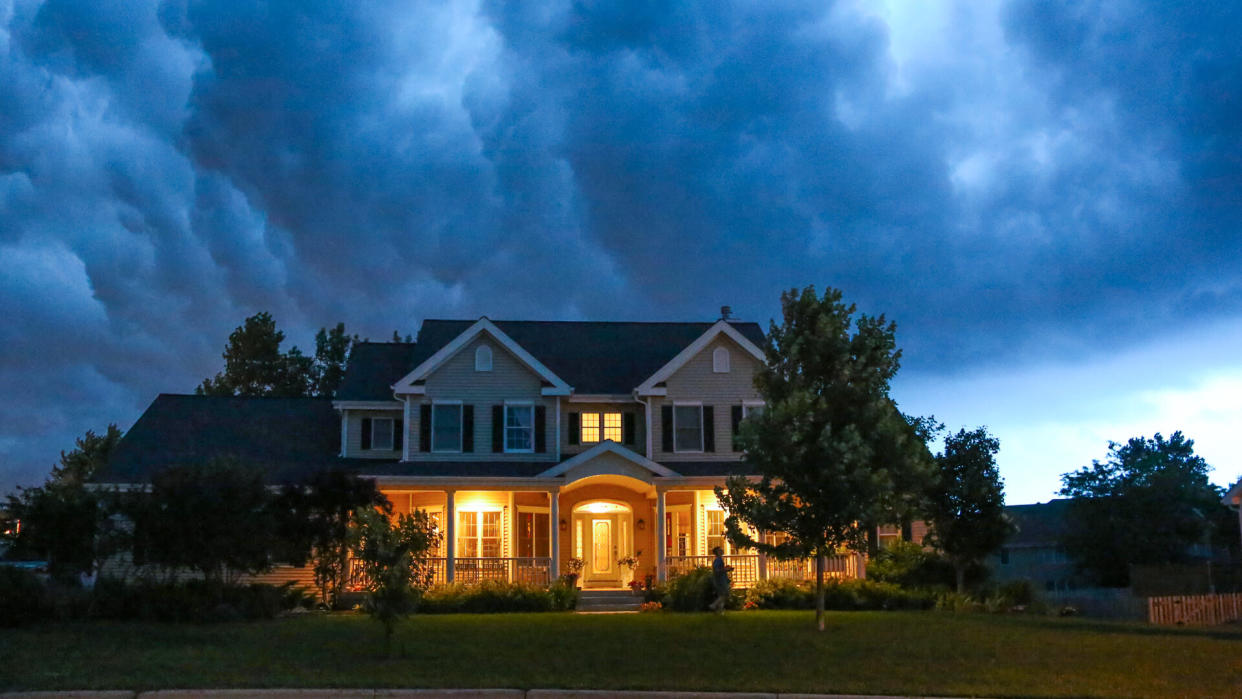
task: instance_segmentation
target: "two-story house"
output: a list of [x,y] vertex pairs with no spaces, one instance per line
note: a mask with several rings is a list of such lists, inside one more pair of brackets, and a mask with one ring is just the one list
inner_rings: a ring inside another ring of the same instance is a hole
[[[438,582],[504,579],[546,582],[578,558],[584,587],[614,588],[650,573],[660,577],[708,562],[714,546],[726,548],[738,585],[766,576],[805,577],[806,562],[780,562],[732,548],[724,535],[724,512],[712,490],[731,475],[752,475],[734,443],[741,422],[763,406],[752,379],[764,360],[759,325],[723,319],[713,323],[492,321],[484,317],[476,321],[425,320],[414,343],[358,343],[351,353],[345,377],[335,400],[160,396],[127,434],[100,481],[141,482],[161,466],[226,454],[265,465],[273,481],[293,480],[310,469],[341,467],[374,481],[398,511],[425,510],[439,523],[444,539],[435,556]],[[860,575],[862,558],[847,555],[831,563],[837,576]],[[634,570],[618,562],[637,557]]]

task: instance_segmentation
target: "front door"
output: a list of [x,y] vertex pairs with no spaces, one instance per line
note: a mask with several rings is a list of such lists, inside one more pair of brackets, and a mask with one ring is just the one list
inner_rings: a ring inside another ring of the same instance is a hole
[[619,587],[622,583],[620,570],[617,562],[619,555],[619,534],[618,530],[619,514],[585,513],[581,515],[582,550],[584,555],[583,584],[590,587]]

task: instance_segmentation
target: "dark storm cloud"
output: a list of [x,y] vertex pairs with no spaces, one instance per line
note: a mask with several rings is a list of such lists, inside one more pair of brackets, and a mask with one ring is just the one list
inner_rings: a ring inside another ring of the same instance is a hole
[[414,331],[423,316],[709,319],[717,305],[730,302],[744,317],[767,320],[781,288],[809,283],[838,285],[862,306],[897,318],[912,370],[953,371],[977,362],[1121,345],[1194,319],[1238,313],[1241,128],[1237,11],[1098,4],[1065,9],[1015,2],[997,16],[953,7],[942,50],[897,60],[904,49],[884,21],[848,4],[627,2],[440,4],[305,2],[232,4],[124,2],[20,2],[0,11],[0,310],[4,317],[0,450],[8,480],[33,481],[82,430],[131,421],[157,391],[186,391],[216,368],[223,337],[246,315],[267,308],[303,347],[316,327],[341,320],[365,336]]

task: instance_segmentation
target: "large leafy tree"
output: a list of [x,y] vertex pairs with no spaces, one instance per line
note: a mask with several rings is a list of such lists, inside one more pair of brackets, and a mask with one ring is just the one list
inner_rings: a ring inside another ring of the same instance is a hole
[[1066,511],[1067,523],[1061,544],[1079,567],[1105,586],[1128,586],[1130,564],[1154,565],[1187,562],[1191,546],[1211,540],[1212,523],[1222,506],[1220,490],[1209,481],[1210,466],[1194,452],[1192,441],[1176,430],[1167,440],[1159,432],[1149,439],[1141,435],[1122,444],[1110,441],[1108,458],[1062,476],[1061,495],[1071,498]]
[[377,509],[387,514],[393,508],[386,497],[376,489],[374,481],[357,477],[337,469],[314,472],[303,484],[287,486],[275,503],[279,516],[280,539],[289,549],[282,558],[298,566],[312,560],[316,582],[322,599],[331,607],[335,607],[348,580],[349,528],[355,513],[367,509]]
[[280,346],[286,337],[268,312],[260,312],[248,318],[231,333],[222,356],[225,361],[225,369],[214,377],[204,380],[195,391],[201,395],[294,397],[309,396],[331,397],[339,387],[351,345],[359,339],[347,335],[343,322],[330,329],[321,328],[316,337],[316,351],[313,357],[305,355],[296,345],[283,353]]
[[133,524],[133,557],[135,565],[155,567],[171,579],[180,570],[198,571],[209,581],[231,583],[242,574],[253,574],[270,569],[276,553],[280,550],[277,523],[269,493],[263,482],[260,470],[231,459],[221,458],[202,464],[190,464],[170,467],[153,475],[149,492],[132,492],[121,510]]
[[123,433],[111,423],[102,435],[88,430],[83,437],[77,438],[75,449],[61,452],[60,463],[54,467],[48,481],[40,487],[21,488],[6,497],[5,507],[9,517],[22,523],[9,536],[11,547],[7,554],[12,558],[47,561],[50,574],[58,579],[67,580],[92,571],[99,560],[107,555],[111,537],[101,536],[106,512],[104,494],[89,490],[85,486],[96,470],[107,462]]
[[[839,290],[828,288],[821,297],[811,287],[782,293],[782,324],[772,323],[767,337],[766,364],[756,375],[755,385],[767,404],[763,412],[743,424],[740,444],[750,465],[762,476],[758,483],[736,476],[715,492],[730,514],[725,525],[731,541],[782,558],[816,558],[816,625],[823,630],[824,558],[845,549],[863,550],[869,522],[901,520],[917,506],[931,471],[931,458],[916,426],[899,412],[888,395],[890,381],[899,367],[900,353],[895,344],[895,323],[858,313],[854,305],[845,303]],[[752,530],[785,534],[777,544],[752,535]]]
[[994,458],[1000,448],[999,441],[988,433],[984,426],[969,431],[963,429],[946,437],[943,451],[935,457],[937,478],[933,479],[926,498],[925,512],[930,528],[929,542],[943,552],[954,566],[957,592],[965,592],[966,575],[968,570],[1002,545],[1014,529],[1005,513],[1003,483]]

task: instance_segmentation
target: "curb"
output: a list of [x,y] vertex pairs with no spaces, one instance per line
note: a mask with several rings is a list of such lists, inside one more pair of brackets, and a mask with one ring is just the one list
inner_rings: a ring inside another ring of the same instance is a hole
[[284,689],[247,689],[163,690],[139,692],[121,690],[95,691],[80,690],[15,692],[0,693],[0,699],[326,699],[330,698],[353,699],[612,699],[918,699],[913,697],[882,695],[857,695],[789,693],[666,691],[590,690],[533,689],[529,690],[507,689]]

